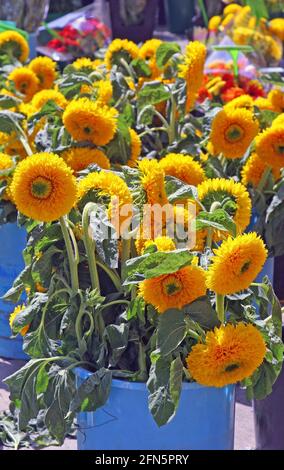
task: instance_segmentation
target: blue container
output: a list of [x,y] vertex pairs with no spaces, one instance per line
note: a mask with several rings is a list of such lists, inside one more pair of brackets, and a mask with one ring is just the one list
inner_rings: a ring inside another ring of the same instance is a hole
[[22,350],[22,339],[20,335],[15,338],[11,338],[11,330],[9,324],[9,314],[13,311],[15,306],[9,302],[4,302],[1,298],[8,290],[12,285],[15,279],[24,267],[22,252],[26,245],[26,231],[23,229],[18,227],[16,223],[8,223],[0,226],[0,357],[3,357],[11,359],[27,359],[28,357]]
[[34,33],[29,33],[29,45],[30,51],[29,58],[32,59],[36,57],[37,55],[37,46],[38,32],[32,32]]
[[[234,438],[235,386],[229,386],[222,388],[211,388],[189,383],[183,385],[179,407],[175,417],[169,424],[159,428],[156,424],[148,409],[148,392],[145,384],[128,382],[114,379],[109,399],[105,405],[95,412],[82,412],[77,415],[79,429],[77,433],[78,449],[83,450],[217,450],[233,450]],[[88,371],[80,368],[75,370],[78,386],[91,375]]]

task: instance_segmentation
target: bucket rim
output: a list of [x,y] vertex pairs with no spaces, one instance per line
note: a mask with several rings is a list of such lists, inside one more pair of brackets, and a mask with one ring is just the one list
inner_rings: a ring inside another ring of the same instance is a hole
[[[130,389],[140,391],[144,391],[147,389],[146,382],[131,382],[127,380],[123,380],[112,378],[112,387],[117,388]],[[188,382],[183,382],[182,390],[196,390],[200,389],[205,390],[205,389],[212,390],[212,389],[216,390],[220,390],[226,388],[234,388],[236,384],[230,384],[220,388],[216,387],[210,387],[204,386],[195,382],[190,383]],[[81,367],[77,367],[73,370],[76,376],[82,379],[86,379],[92,375],[93,373]]]

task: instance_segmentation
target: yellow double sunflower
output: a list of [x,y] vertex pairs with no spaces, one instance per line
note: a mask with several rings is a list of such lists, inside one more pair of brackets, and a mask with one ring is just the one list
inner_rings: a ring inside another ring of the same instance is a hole
[[280,168],[284,167],[284,128],[281,124],[275,124],[271,127],[265,130],[257,136],[256,141],[256,152],[259,157],[269,166],[273,168]]
[[81,98],[76,101],[75,100],[68,104],[63,115],[63,122],[66,128],[73,138],[78,141],[89,141],[97,145],[106,145],[111,141],[115,134],[117,127],[117,121],[118,113],[116,109],[105,106],[100,103],[94,102],[86,98]]
[[71,170],[61,158],[54,154],[50,153],[38,153],[20,162],[15,171],[11,185],[11,193],[14,201],[19,211],[28,217],[38,221],[49,222],[53,221],[68,213],[75,204],[77,195],[77,189],[76,180]]
[[48,57],[38,57],[34,59],[29,63],[29,69],[35,73],[39,80],[39,90],[48,89],[52,87],[56,78],[57,74],[56,69],[56,64],[53,60]]
[[265,342],[260,332],[253,325],[249,324],[240,323],[235,326],[230,324],[224,325],[207,333],[205,343],[194,345],[191,351],[187,358],[187,367],[192,377],[200,384],[211,387],[221,387],[239,382],[251,376],[262,363],[266,353],[266,347]]
[[203,79],[203,72],[205,63],[206,55],[206,48],[203,44],[198,41],[193,41],[188,44],[186,48],[185,54],[185,58],[184,63],[179,66],[179,76],[185,80],[187,85],[187,91],[186,112],[190,111],[194,105],[196,100],[198,91],[202,85]]
[[54,101],[58,106],[62,108],[66,108],[68,102],[67,101],[63,94],[55,90],[41,90],[34,95],[31,101],[31,105],[34,109],[35,113],[36,112],[40,111],[45,104],[49,101]]
[[22,35],[15,31],[7,31],[0,33],[0,50],[2,54],[5,53],[13,56],[21,62],[23,63],[26,62],[29,56],[29,47],[28,43]]
[[207,287],[218,294],[225,295],[233,294],[248,288],[255,279],[262,269],[267,257],[267,251],[263,241],[255,232],[239,235],[235,239],[229,238],[222,242],[221,246],[214,250],[214,256],[211,264],[207,272]]
[[160,166],[164,171],[166,175],[170,175],[177,178],[186,183],[190,185],[196,186],[202,182],[205,178],[205,173],[201,165],[197,162],[191,156],[187,155],[180,154],[170,153],[163,158],[160,162]]
[[16,90],[24,96],[24,102],[29,102],[34,95],[39,89],[39,80],[35,73],[27,67],[20,67],[15,69],[9,74],[8,79],[13,82]]
[[[245,164],[241,172],[242,182],[245,185],[251,184],[252,186],[257,187],[259,184],[265,171],[268,167],[264,160],[263,160],[254,152],[248,159]],[[274,177],[276,181],[280,178],[280,170],[277,168],[273,168],[272,171]]]
[[206,293],[206,286],[205,282],[206,276],[205,271],[199,266],[192,265],[183,268],[173,273],[142,281],[139,285],[139,292],[146,302],[154,306],[160,314],[171,308],[175,308],[180,309],[189,304]]
[[249,193],[243,184],[223,178],[218,178],[214,179],[209,179],[200,184],[197,189],[198,191],[198,197],[202,204],[209,212],[213,203],[218,202],[222,203],[226,197],[228,198],[230,207],[228,208],[230,214],[231,214],[236,225],[237,233],[242,233],[250,223],[251,211],[252,205]]
[[134,59],[139,58],[139,47],[133,42],[126,39],[114,39],[109,46],[106,52],[105,57],[105,62],[109,71],[115,65],[120,65],[121,58],[128,64]]
[[67,150],[66,150],[60,155],[71,169],[76,173],[81,171],[88,167],[89,165],[94,164],[98,165],[101,169],[110,169],[110,163],[108,157],[101,150],[93,148],[87,147],[73,147]]
[[155,204],[160,204],[161,206],[168,203],[165,186],[165,175],[164,171],[156,160],[143,159],[139,163],[138,168],[141,173],[141,184],[146,194],[147,203],[152,205]]
[[252,112],[247,109],[242,108],[232,109],[232,107],[225,107],[217,114],[213,120],[210,138],[215,154],[222,153],[227,158],[231,159],[238,158],[242,158],[248,149],[253,140],[257,134],[259,129],[259,125]]

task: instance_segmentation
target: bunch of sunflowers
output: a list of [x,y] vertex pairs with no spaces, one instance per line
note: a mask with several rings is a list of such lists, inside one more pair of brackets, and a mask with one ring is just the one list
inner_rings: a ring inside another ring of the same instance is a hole
[[[250,224],[252,207],[261,198],[267,223],[279,207],[274,200],[281,197],[284,138],[283,115],[284,94],[280,89],[271,92],[271,112],[257,107],[250,96],[242,96],[223,106],[196,102],[202,84],[206,50],[200,42],[190,42],[183,54],[178,44],[152,39],[139,47],[130,41],[117,39],[111,43],[102,60],[79,59],[59,73],[51,59],[39,57],[26,64],[29,48],[20,35],[0,35],[1,62],[0,127],[1,203],[18,214],[18,223],[27,229],[28,239],[24,252],[25,268],[6,295],[6,299],[18,302],[24,292],[27,300],[11,314],[12,333],[23,335],[25,352],[32,358],[22,369],[5,380],[10,389],[14,419],[22,432],[34,421],[44,422],[51,436],[61,443],[68,432],[78,410],[92,411],[106,403],[110,390],[112,377],[148,383],[150,410],[159,426],[166,424],[175,415],[183,381],[195,381],[205,386],[221,387],[239,382],[246,388],[250,397],[262,398],[269,393],[281,369],[283,354],[281,335],[281,308],[268,279],[254,283],[269,255],[265,243],[256,232],[245,232]],[[92,380],[76,389],[74,371],[79,365],[92,372]]]
[[283,18],[276,18],[269,21],[264,17],[258,18],[250,5],[242,6],[235,3],[231,3],[224,8],[223,16],[214,16],[209,20],[208,29],[211,40],[217,36],[222,35],[227,35],[238,45],[249,45],[253,47],[254,51],[251,57],[259,66],[266,66],[272,64],[277,64],[282,58],[284,34],[284,22]]

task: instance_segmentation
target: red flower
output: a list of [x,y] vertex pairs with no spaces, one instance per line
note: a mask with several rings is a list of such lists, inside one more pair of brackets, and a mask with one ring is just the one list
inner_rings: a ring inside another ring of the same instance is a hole
[[245,94],[245,92],[242,88],[238,87],[233,87],[229,88],[224,91],[223,92],[221,96],[223,102],[226,103],[240,96]]

